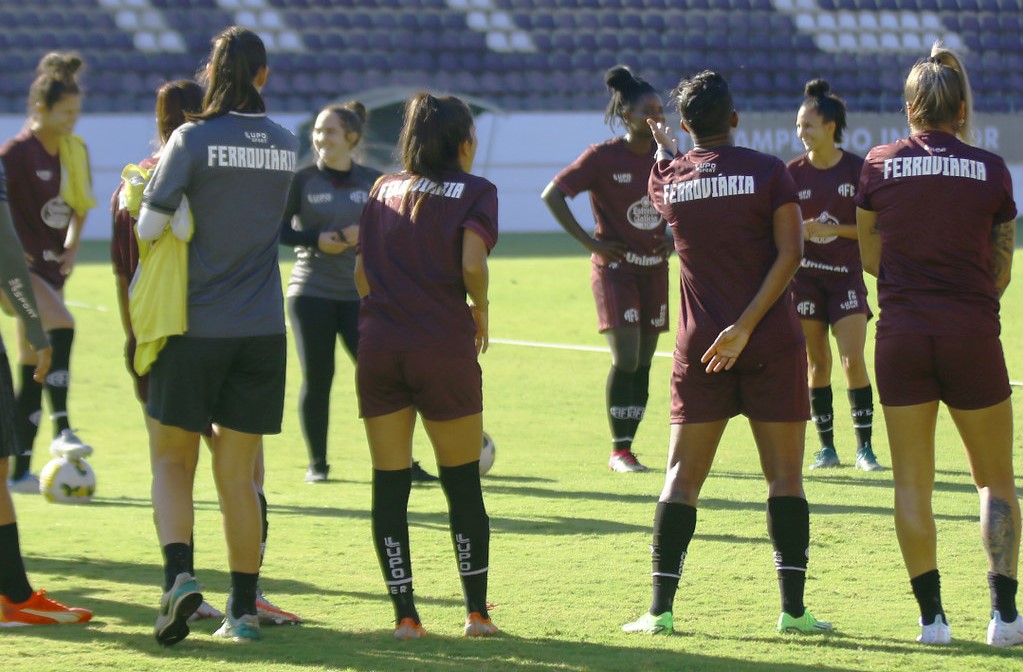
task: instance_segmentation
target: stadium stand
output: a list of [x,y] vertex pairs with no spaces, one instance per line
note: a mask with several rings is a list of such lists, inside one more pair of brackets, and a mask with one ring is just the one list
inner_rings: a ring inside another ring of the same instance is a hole
[[977,110],[989,112],[1023,111],[1023,0],[33,0],[0,0],[0,113],[23,114],[33,67],[48,49],[76,49],[86,58],[86,112],[138,112],[151,110],[154,90],[162,81],[193,75],[213,33],[234,22],[260,32],[270,49],[273,73],[266,94],[278,111],[307,111],[343,95],[385,86],[423,86],[477,96],[507,110],[599,110],[607,103],[601,73],[616,62],[627,62],[656,85],[668,90],[679,75],[708,67],[723,72],[733,80],[743,109],[790,111],[806,79],[825,75],[853,110],[894,112],[901,107],[900,87],[905,72],[936,38],[963,51],[973,71]]

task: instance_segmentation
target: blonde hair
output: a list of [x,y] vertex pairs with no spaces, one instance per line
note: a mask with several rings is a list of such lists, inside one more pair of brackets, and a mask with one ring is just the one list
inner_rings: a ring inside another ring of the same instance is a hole
[[[963,142],[972,143],[973,139],[972,119],[973,115],[973,98],[968,76],[960,56],[953,51],[946,48],[938,41],[932,47],[929,58],[918,61],[911,70],[906,80],[904,92],[909,124],[916,129],[926,129],[949,125],[955,127],[955,133]],[[964,113],[960,121],[960,110],[964,105]]]

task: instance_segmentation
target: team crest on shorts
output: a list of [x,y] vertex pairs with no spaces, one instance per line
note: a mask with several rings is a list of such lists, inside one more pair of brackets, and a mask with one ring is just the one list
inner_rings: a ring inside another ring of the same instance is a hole
[[623,317],[627,322],[631,323],[635,323],[639,321],[639,311],[633,308],[629,308],[631,309],[626,310]]

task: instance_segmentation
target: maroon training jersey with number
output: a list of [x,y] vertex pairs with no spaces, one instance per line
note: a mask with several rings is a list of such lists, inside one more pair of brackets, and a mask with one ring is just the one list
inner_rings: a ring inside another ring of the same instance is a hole
[[[591,145],[578,159],[555,176],[554,183],[566,196],[573,197],[588,190],[596,226],[595,237],[600,240],[624,242],[628,248],[627,257],[621,267],[634,273],[650,270],[665,271],[667,261],[655,252],[664,241],[665,223],[650,201],[647,192],[647,180],[654,163],[653,156],[656,146],[652,144],[649,152],[639,155],[629,150],[624,138],[616,138],[597,145]],[[602,266],[608,263],[600,255],[592,255],[593,264]]]
[[[114,192],[111,201],[111,209],[113,217],[113,225],[111,245],[111,258],[115,275],[132,278],[138,265],[139,252],[137,239],[134,232],[136,220],[120,204],[120,196],[124,186],[123,181]],[[157,159],[153,157],[148,157],[137,164],[143,169],[152,169],[157,163]]]
[[999,302],[993,274],[992,226],[1016,218],[1010,174],[1002,158],[985,150],[968,145],[947,132],[926,131],[892,143],[873,148],[866,157],[856,198],[857,206],[876,213],[881,246],[878,288],[880,312],[877,335],[904,333],[935,335],[997,335],[999,331]]
[[[864,159],[844,150],[838,164],[827,169],[819,169],[813,166],[806,155],[794,159],[787,166],[798,188],[800,207],[804,220],[814,219],[832,226],[856,224],[854,198]],[[840,275],[862,275],[862,267],[857,239],[832,236],[807,240],[804,244],[804,255],[799,273],[821,277]]]
[[10,207],[16,230],[25,251],[33,259],[29,263],[30,270],[56,288],[62,287],[65,281],[58,259],[64,254],[64,242],[73,211],[60,195],[61,173],[59,156],[49,154],[28,128],[6,142],[0,149],[0,153],[7,175]]
[[481,237],[489,250],[496,244],[498,233],[497,189],[493,184],[480,177],[453,170],[444,173],[438,182],[404,173],[383,176],[374,187],[360,219],[360,252],[371,293],[362,301],[359,322],[359,351],[432,351],[452,356],[475,357],[475,327],[466,300],[466,291],[462,276],[462,229],[470,229]]
[[[698,361],[723,329],[733,324],[750,303],[778,255],[773,232],[773,214],[780,206],[797,201],[796,186],[781,160],[750,149],[729,146],[694,150],[654,165],[649,182],[650,198],[672,230],[680,260],[681,300],[675,356],[686,361]],[[771,356],[787,348],[803,347],[803,335],[788,292],[784,292],[757,326],[739,360],[752,361]]]

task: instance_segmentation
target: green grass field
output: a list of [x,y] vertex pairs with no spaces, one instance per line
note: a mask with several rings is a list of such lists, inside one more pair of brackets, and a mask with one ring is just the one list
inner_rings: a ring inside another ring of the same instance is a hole
[[[19,670],[537,670],[700,670],[765,672],[769,670],[1023,670],[1023,651],[999,651],[983,645],[989,606],[976,496],[958,438],[946,413],[939,420],[935,503],[945,604],[953,629],[953,645],[939,650],[915,645],[917,612],[893,532],[891,472],[865,474],[847,466],[805,478],[811,512],[812,550],[806,602],[817,617],[835,622],[836,633],[825,637],[780,636],[773,630],[778,613],[778,590],[765,523],[765,489],[747,423],[740,417],[730,424],[702,496],[699,523],[675,606],[677,635],[663,638],[624,635],[618,627],[647,609],[650,597],[649,543],[654,504],[661,487],[667,435],[669,357],[655,358],[649,409],[634,448],[653,470],[647,474],[611,474],[606,467],[609,440],[602,402],[609,357],[602,353],[494,344],[483,359],[486,401],[485,425],[497,443],[497,464],[483,483],[493,528],[489,595],[502,636],[481,642],[462,639],[463,607],[448,534],[445,500],[439,486],[415,487],[410,508],[413,559],[419,608],[430,639],[400,643],[391,638],[392,614],[370,539],[370,465],[362,426],[356,416],[352,368],[341,351],[332,404],[330,453],[335,481],[311,487],[303,482],[307,459],[296,416],[300,371],[292,347],[284,432],[267,440],[270,539],[261,582],[269,598],[307,619],[302,627],[265,628],[263,643],[246,646],[211,639],[216,622],[200,622],[186,641],[166,651],[151,636],[162,581],[160,551],[152,524],[146,434],[123,362],[113,279],[102,244],[92,244],[66,290],[78,323],[73,363],[72,418],[82,437],[96,447],[97,498],[88,506],[49,505],[40,496],[16,495],[23,549],[32,582],[64,602],[96,611],[88,626],[0,630],[0,670]],[[600,346],[588,282],[588,261],[564,235],[508,236],[491,261],[491,336],[495,339]],[[223,608],[229,580],[215,491],[204,454],[196,484],[196,565],[210,602]],[[1013,378],[1023,378],[1023,288],[1011,286],[1003,302],[1004,344]],[[835,371],[836,433],[841,459],[851,464],[852,433],[841,375]],[[879,407],[875,420],[875,449],[883,465],[891,464]],[[44,421],[33,470],[43,467],[49,429]],[[434,471],[425,437],[418,436],[415,454]],[[12,321],[0,320],[6,342],[12,344]],[[664,336],[659,351],[671,352],[672,336]],[[808,453],[817,446],[811,429]]]

